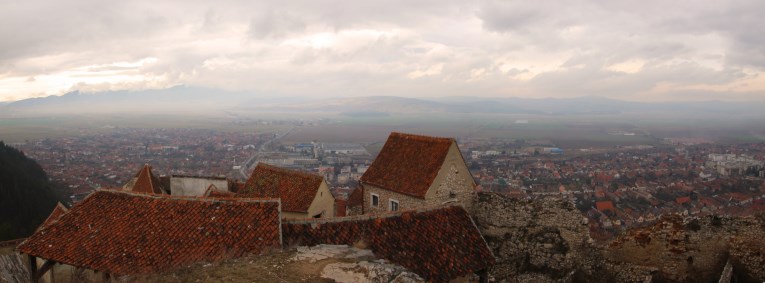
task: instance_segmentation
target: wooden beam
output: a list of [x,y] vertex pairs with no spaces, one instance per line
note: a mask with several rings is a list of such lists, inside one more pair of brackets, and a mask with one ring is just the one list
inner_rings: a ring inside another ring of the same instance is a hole
[[482,283],[487,283],[489,282],[489,278],[488,269],[483,269],[479,271],[478,272],[479,278],[479,282]]
[[34,283],[38,282],[36,275],[37,273],[37,261],[35,256],[29,255],[28,256],[29,269],[30,277],[30,281]]
[[51,260],[48,260],[40,267],[35,276],[34,282],[36,282],[47,272],[54,266],[56,262]]

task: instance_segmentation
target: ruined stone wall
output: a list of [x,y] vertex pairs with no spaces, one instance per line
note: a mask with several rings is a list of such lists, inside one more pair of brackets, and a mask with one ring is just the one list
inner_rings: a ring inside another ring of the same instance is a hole
[[410,269],[427,280],[441,282],[472,274],[494,264],[494,259],[484,240],[467,212],[459,206],[425,208],[397,213],[343,217],[328,219],[310,219],[285,221],[282,226],[284,246],[312,246],[320,244],[349,245],[359,246],[371,249],[374,254]]
[[568,202],[558,199],[545,199],[533,201],[512,199],[495,193],[478,193],[474,202],[472,214],[474,219],[497,259],[497,264],[490,269],[490,274],[501,282],[512,282],[521,278],[545,281],[540,279],[558,280],[571,279],[578,272],[591,273],[599,263],[590,258],[597,257],[597,253],[590,255],[593,248],[587,245],[590,239],[586,224],[580,212]]
[[25,257],[20,255],[14,254],[10,254],[6,255],[0,255],[0,282],[17,283],[28,282],[29,277],[29,273],[26,266],[25,261]]
[[734,276],[740,276],[759,282],[765,282],[765,229],[762,221],[752,217],[733,217],[711,216],[699,219],[685,218],[678,216],[670,216],[662,219],[655,225],[630,231],[611,242],[605,252],[616,271],[627,272],[617,268],[621,266],[642,266],[654,268],[654,277],[669,282],[694,282],[715,281],[719,278],[728,260],[732,261],[734,266]]

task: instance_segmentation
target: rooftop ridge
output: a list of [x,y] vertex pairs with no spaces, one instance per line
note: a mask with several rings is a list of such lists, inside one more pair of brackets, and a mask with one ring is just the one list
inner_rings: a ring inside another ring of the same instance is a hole
[[365,220],[382,219],[398,217],[408,213],[421,213],[453,207],[458,207],[465,209],[460,203],[449,203],[447,204],[443,204],[424,206],[414,209],[389,212],[374,214],[367,214],[350,216],[327,218],[311,218],[289,219],[283,221],[283,223],[296,224],[313,224],[334,223],[354,221]]
[[414,197],[423,199],[439,172],[450,151],[452,146],[456,144],[456,140],[452,138],[443,138],[392,132],[386,141],[377,157],[358,181],[364,185],[373,185],[380,188]]
[[441,141],[445,142],[456,141],[454,138],[450,137],[434,136],[430,136],[415,134],[399,132],[391,132],[390,135],[405,138],[411,139],[419,141],[437,141],[441,142]]
[[175,174],[171,174],[168,176],[172,177],[189,178],[197,178],[212,179],[223,180],[227,180],[228,178],[224,176],[209,176],[195,175]]
[[319,178],[323,179],[323,176],[316,174],[311,173],[300,170],[294,170],[280,167],[260,162],[262,163],[258,163],[257,167],[261,167],[263,169],[271,171],[276,172],[294,175],[301,175],[306,177]]
[[278,202],[282,201],[278,198],[266,198],[234,197],[215,197],[193,196],[162,195],[127,191],[123,191],[115,189],[96,189],[96,191],[90,194],[79,203],[85,202],[89,197],[98,192],[112,193],[117,194],[124,194],[143,197],[159,199],[176,200],[182,200],[189,201],[187,200],[206,202]]

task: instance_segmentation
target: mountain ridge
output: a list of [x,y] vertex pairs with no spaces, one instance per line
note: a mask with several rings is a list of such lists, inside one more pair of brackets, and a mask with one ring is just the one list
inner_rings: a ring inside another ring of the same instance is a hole
[[49,114],[162,113],[198,113],[202,111],[287,112],[336,113],[368,113],[384,115],[398,114],[452,113],[530,114],[535,115],[618,115],[626,113],[644,113],[655,112],[708,114],[734,114],[757,112],[764,106],[765,102],[733,102],[711,101],[687,102],[635,102],[597,96],[588,96],[569,98],[470,97],[456,97],[424,98],[393,96],[364,96],[321,98],[269,95],[260,93],[185,86],[176,86],[171,88],[134,91],[110,91],[95,93],[87,93],[75,91],[59,96],[51,96],[0,103],[0,109],[7,113],[40,115]]

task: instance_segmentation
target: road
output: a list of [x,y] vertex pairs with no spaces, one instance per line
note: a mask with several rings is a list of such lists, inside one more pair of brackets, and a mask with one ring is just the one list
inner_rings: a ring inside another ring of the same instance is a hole
[[251,171],[251,166],[257,163],[257,158],[261,156],[261,155],[266,149],[269,145],[282,138],[296,128],[292,126],[289,130],[282,134],[278,134],[271,139],[262,143],[255,153],[242,164],[239,171],[240,171],[241,176],[245,179],[249,178],[249,174],[247,173]]

